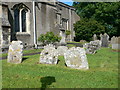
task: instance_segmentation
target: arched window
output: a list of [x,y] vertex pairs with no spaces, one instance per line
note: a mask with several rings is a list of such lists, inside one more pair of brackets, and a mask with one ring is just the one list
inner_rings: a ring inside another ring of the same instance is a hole
[[30,22],[29,24],[30,18],[30,11],[28,7],[22,3],[18,3],[20,4],[17,4],[13,6],[14,14],[14,20],[15,32],[28,32],[30,27]]
[[15,28],[15,32],[19,32],[19,11],[20,10],[16,9],[14,11],[14,22]]
[[22,32],[26,32],[26,12],[24,8],[21,13],[21,17],[22,21],[21,24],[22,22]]

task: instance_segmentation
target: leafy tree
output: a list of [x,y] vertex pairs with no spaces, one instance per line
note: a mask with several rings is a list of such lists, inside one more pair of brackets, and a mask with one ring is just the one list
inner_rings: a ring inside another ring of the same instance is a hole
[[42,42],[44,45],[48,44],[52,44],[50,43],[54,44],[55,42],[59,42],[61,39],[61,37],[59,37],[52,32],[48,32],[45,34],[41,34],[39,38],[38,37],[38,41]]
[[119,18],[120,14],[120,2],[74,2],[73,5],[76,9],[77,14],[81,17],[81,20],[85,18],[89,19],[93,19],[95,20],[99,23],[105,28],[105,32],[109,34],[111,36],[109,37],[116,36],[120,36],[120,16]]
[[105,32],[105,29],[103,25],[99,23],[95,20],[93,19],[89,19],[85,18],[79,21],[75,24],[74,25],[75,28],[74,28],[76,36],[75,39],[76,41],[85,40],[89,41],[92,40],[93,35],[96,34],[98,35]]

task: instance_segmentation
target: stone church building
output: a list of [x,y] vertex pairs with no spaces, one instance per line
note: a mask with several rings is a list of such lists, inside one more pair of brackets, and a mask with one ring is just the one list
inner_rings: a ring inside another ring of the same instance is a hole
[[[0,32],[1,38],[0,36],[1,47],[4,48],[8,48],[10,42],[14,40],[21,40],[25,46],[36,46],[40,44],[38,41],[38,36],[39,38],[40,34],[44,34],[47,32],[55,32],[53,33],[62,37],[61,43],[67,41],[73,41],[75,36],[75,33],[73,29],[73,24],[80,19],[78,15],[75,13],[75,9],[71,6],[68,5],[61,2],[41,2],[38,0],[36,2],[32,0],[29,0],[29,2],[0,2]],[[70,30],[71,34],[70,35],[66,37],[65,35],[65,31],[68,30]]]

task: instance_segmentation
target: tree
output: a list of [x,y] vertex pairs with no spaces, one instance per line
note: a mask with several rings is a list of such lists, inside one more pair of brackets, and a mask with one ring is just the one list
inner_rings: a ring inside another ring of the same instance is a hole
[[91,41],[94,34],[97,34],[98,35],[105,32],[105,29],[103,25],[99,23],[95,20],[93,19],[89,19],[85,18],[79,21],[75,24],[74,25],[75,35],[76,33],[75,41],[86,40],[87,41]]
[[49,44],[54,44],[55,42],[59,42],[61,39],[62,38],[56,35],[52,32],[48,32],[45,34],[41,34],[39,38],[38,37],[38,41],[42,42],[44,45]]
[[120,16],[119,18],[120,14],[120,3],[118,2],[74,2],[73,5],[76,9],[77,14],[81,17],[81,19],[85,18],[89,19],[93,19],[95,20],[102,25],[103,25],[104,29],[105,27],[105,32],[109,34],[111,36],[109,37],[116,36],[120,36],[120,29],[119,31],[120,27]]

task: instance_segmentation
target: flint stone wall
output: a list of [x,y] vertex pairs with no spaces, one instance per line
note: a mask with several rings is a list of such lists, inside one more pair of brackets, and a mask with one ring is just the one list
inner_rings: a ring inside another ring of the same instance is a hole
[[69,51],[68,49],[66,53],[64,53],[65,62],[67,66],[68,67],[78,69],[89,69],[88,63],[87,60],[86,53],[84,49],[79,47],[75,48],[76,47],[73,47],[69,49]]
[[7,62],[11,63],[18,64],[22,62],[23,50],[23,48],[22,41],[12,41],[12,42],[9,47],[8,54],[8,58]]

